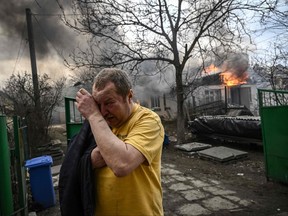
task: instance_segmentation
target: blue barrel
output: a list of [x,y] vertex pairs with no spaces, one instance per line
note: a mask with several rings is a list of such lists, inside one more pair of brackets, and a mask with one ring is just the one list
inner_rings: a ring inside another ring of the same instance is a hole
[[25,166],[28,169],[30,177],[30,183],[31,187],[32,197],[35,203],[39,204],[45,209],[49,207],[54,206],[56,203],[55,192],[54,190],[52,177],[51,170],[51,166],[53,162],[53,161],[51,156],[40,156],[26,161]]

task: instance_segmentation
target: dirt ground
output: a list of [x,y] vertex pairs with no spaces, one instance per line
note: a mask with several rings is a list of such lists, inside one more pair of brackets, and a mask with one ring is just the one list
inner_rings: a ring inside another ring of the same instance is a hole
[[[209,160],[203,160],[196,156],[190,156],[186,153],[182,151],[174,149],[171,145],[163,151],[163,163],[167,162],[168,163],[177,164],[177,170],[181,171],[186,176],[198,176],[201,180],[201,175],[205,179],[209,178],[211,179],[220,181],[230,189],[237,192],[242,197],[254,204],[250,206],[248,212],[244,213],[235,213],[232,215],[276,215],[280,212],[288,216],[288,185],[277,182],[267,181],[265,173],[265,168],[263,152],[261,149],[256,149],[244,148],[240,150],[248,152],[248,157],[238,161],[222,163],[216,162]],[[166,203],[166,205],[170,205],[170,203]],[[227,147],[232,147],[228,145]]]
[[[177,164],[177,168],[187,176],[196,176],[221,181],[232,190],[243,196],[246,199],[251,201],[255,205],[250,206],[248,212],[244,213],[245,212],[234,213],[233,215],[284,215],[288,216],[288,186],[287,182],[285,183],[276,182],[271,179],[268,180],[266,176],[265,159],[262,144],[241,143],[237,143],[237,139],[226,141],[222,139],[215,139],[199,137],[192,135],[190,139],[191,142],[195,141],[210,144],[213,146],[223,146],[247,152],[248,156],[242,159],[223,163],[203,159],[197,156],[191,156],[185,152],[175,148],[175,142],[171,142],[168,147],[164,148],[163,155],[163,163],[168,162]],[[166,131],[170,136],[176,134],[174,124],[165,124]]]
[[[248,156],[243,159],[230,162],[221,163],[209,160],[204,160],[196,156],[192,156],[183,151],[179,150],[175,148],[175,123],[170,123],[165,125],[165,130],[170,139],[170,144],[164,147],[163,152],[162,163],[177,164],[177,169],[187,176],[191,175],[205,178],[209,178],[220,181],[228,187],[253,203],[245,213],[237,212],[228,214],[237,215],[277,215],[281,216],[288,215],[288,185],[271,180],[267,180],[265,172],[265,159],[262,145],[257,145],[230,143],[226,143],[222,140],[200,139],[201,142],[212,144],[212,146],[218,146],[220,145],[248,152]],[[55,206],[55,207],[36,213],[41,216],[48,215],[60,215],[59,210],[59,206]],[[199,141],[199,138],[190,135],[190,141]],[[173,208],[169,202],[170,201],[164,201],[164,208],[169,205],[169,208]]]

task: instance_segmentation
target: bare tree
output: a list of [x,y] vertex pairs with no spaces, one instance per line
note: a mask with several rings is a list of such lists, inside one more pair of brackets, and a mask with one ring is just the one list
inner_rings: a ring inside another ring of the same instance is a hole
[[288,1],[286,0],[279,0],[277,1],[272,1],[272,3],[269,8],[267,12],[262,14],[261,21],[262,26],[264,31],[266,30],[270,31],[273,30],[277,30],[277,32],[283,34],[286,38],[287,40],[287,34],[288,34],[287,30],[288,26]]
[[37,111],[35,104],[35,100],[33,92],[33,88],[32,75],[26,72],[22,75],[18,74],[16,75],[14,74],[10,76],[1,92],[1,96],[6,102],[6,104],[0,104],[4,107],[5,105],[6,109],[2,108],[7,116],[11,116],[15,115],[26,119],[28,127],[28,137],[30,145],[32,148],[32,153],[36,151],[37,146],[42,145],[49,140],[48,133],[48,127],[51,123],[52,113],[55,107],[59,105],[62,99],[62,90],[64,86],[64,79],[59,79],[58,81],[52,82],[49,77],[45,74],[39,76],[40,107]]
[[274,44],[274,45],[275,46],[270,49],[265,51],[265,52],[262,56],[254,57],[253,69],[265,82],[269,83],[270,87],[274,90],[283,90],[288,89],[288,67],[287,63],[288,63],[287,55],[283,51],[282,47],[280,47]]
[[286,45],[288,41],[288,0],[280,0],[275,2],[275,4],[271,5],[269,10],[265,13],[262,14],[261,21],[261,29],[258,30],[264,33],[271,33],[269,34],[275,37],[271,37],[267,47],[260,55],[253,57],[254,66],[253,67],[254,71],[264,79],[270,85],[273,90],[280,89],[288,89],[288,82],[287,84],[288,77],[288,71],[287,67],[288,59],[288,49]]
[[[184,113],[184,102],[185,98],[183,84],[183,72],[188,62],[192,59],[205,59],[207,55],[215,52],[215,48],[221,47],[224,53],[225,49],[234,50],[242,49],[241,44],[243,37],[250,38],[245,28],[245,23],[248,12],[252,15],[252,11],[262,13],[270,7],[266,5],[265,1],[252,1],[247,0],[243,1],[235,0],[214,0],[210,1],[204,0],[197,1],[181,0],[176,1],[172,0],[124,0],[120,1],[108,0],[76,0],[74,6],[74,19],[64,15],[64,19],[67,25],[85,34],[88,34],[95,38],[93,46],[97,47],[97,49],[78,50],[78,56],[73,55],[74,65],[69,66],[80,67],[84,66],[91,68],[114,66],[122,67],[126,69],[131,69],[131,74],[136,76],[140,71],[139,65],[145,61],[155,61],[158,73],[165,73],[167,67],[173,67],[175,75],[175,82],[177,98],[177,130],[178,144],[184,141],[185,124]],[[102,44],[110,44],[111,48],[110,50]]]

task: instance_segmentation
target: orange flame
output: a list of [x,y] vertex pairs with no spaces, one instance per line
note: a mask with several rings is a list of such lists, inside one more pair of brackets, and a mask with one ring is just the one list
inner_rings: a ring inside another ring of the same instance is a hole
[[220,72],[220,68],[217,67],[213,64],[212,64],[207,67],[205,67],[203,71],[205,75],[213,73]]
[[[227,86],[233,86],[237,85],[246,84],[247,82],[248,76],[247,72],[241,73],[231,70],[227,70],[227,68],[225,64],[224,64],[220,67],[218,67],[213,64],[212,64],[207,67],[204,68],[202,72],[202,75],[210,75],[216,73],[220,73],[220,78],[222,83]],[[224,70],[226,72],[220,72]]]
[[246,84],[247,82],[248,74],[246,72],[244,73],[240,76],[238,76],[231,72],[223,72],[220,74],[222,82],[226,85],[229,86],[233,86],[237,85]]

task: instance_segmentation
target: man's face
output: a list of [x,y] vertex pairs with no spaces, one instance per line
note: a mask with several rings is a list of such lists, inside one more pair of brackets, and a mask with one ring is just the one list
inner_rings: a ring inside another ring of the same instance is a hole
[[101,113],[108,124],[109,126],[114,127],[118,127],[120,126],[127,120],[131,113],[130,107],[129,105],[131,102],[130,98],[132,97],[132,92],[124,98],[121,95],[117,94],[115,85],[111,82],[108,82],[104,88],[104,89],[100,90],[93,88],[93,92],[92,93],[93,97],[97,103],[101,112]]

